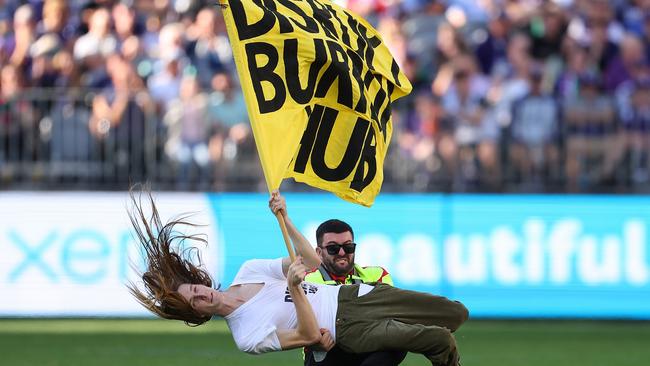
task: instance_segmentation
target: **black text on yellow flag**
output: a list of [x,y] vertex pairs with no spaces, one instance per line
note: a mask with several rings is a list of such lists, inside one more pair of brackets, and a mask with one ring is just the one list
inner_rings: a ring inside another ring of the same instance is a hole
[[224,1],[224,14],[260,157],[269,189],[278,188],[283,178],[288,177],[334,193],[347,200],[369,206],[379,192],[383,178],[382,166],[392,133],[391,102],[411,91],[411,86],[375,29],[361,18],[328,1],[310,0],[297,1],[283,0]]

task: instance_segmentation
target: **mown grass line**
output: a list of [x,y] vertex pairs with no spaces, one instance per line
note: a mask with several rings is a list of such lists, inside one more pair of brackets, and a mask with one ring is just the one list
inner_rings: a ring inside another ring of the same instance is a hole
[[[246,355],[236,349],[225,323],[219,319],[197,328],[188,327],[179,322],[149,319],[56,319],[52,320],[34,319],[0,319],[0,365],[14,366],[115,365],[179,365],[226,365],[230,366],[249,365],[262,366],[301,365],[299,350],[256,356]],[[566,366],[644,366],[650,359],[650,322],[546,321],[469,321],[456,335],[464,366]],[[408,366],[429,364],[421,355],[410,354],[402,364]]]

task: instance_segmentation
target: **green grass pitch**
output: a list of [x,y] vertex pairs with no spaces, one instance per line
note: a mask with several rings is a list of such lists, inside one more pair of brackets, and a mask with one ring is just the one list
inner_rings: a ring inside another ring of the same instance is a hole
[[[190,328],[178,322],[159,320],[75,319],[53,320],[28,319],[2,319],[0,323],[0,366],[57,366],[80,365],[87,366],[118,365],[193,365],[222,365],[226,366],[249,365],[262,366],[301,365],[299,350],[255,356],[246,355],[237,350],[223,321],[217,320],[197,328]],[[464,366],[637,366],[648,365],[650,361],[650,322],[540,321],[484,321],[470,320],[456,334]],[[402,364],[409,366],[430,364],[421,356],[411,353]]]

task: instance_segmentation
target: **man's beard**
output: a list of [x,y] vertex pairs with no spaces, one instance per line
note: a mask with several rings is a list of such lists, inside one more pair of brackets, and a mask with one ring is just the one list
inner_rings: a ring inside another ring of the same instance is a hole
[[[327,265],[327,269],[332,273],[337,276],[343,276],[348,274],[352,271],[354,264],[354,257],[350,258],[346,257],[339,257],[328,260]],[[342,265],[336,262],[340,259],[346,259],[348,264]]]

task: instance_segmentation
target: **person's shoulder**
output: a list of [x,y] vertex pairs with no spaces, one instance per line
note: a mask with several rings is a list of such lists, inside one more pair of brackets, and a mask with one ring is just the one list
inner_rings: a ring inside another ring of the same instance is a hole
[[322,277],[322,275],[318,269],[319,268],[313,268],[315,269],[311,269],[307,270],[306,275],[306,277]]
[[272,278],[283,279],[282,264],[282,258],[275,259],[250,259],[245,261],[240,267],[235,279],[235,283],[247,283],[248,281],[259,280],[262,278]]
[[282,258],[276,258],[274,259],[250,259],[245,261],[242,265],[242,267],[257,267],[264,266],[277,265],[277,263],[282,261]]
[[392,283],[392,279],[389,272],[385,268],[381,266],[360,266],[355,264],[355,268],[358,274],[361,278],[363,282],[384,282],[387,278],[389,283]]
[[357,267],[357,270],[360,271],[380,271],[388,273],[388,272],[384,267],[376,265],[372,266],[362,266],[355,264],[355,267]]
[[320,272],[317,266],[316,268],[308,269],[306,273],[308,275],[312,274],[317,273],[320,275]]
[[322,283],[326,282],[322,275],[318,268],[313,268],[315,269],[308,270],[306,274],[304,279],[306,282],[315,283]]

